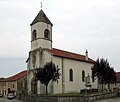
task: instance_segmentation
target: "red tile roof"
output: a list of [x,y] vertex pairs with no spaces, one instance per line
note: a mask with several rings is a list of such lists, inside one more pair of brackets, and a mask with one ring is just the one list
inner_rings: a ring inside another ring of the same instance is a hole
[[120,82],[120,72],[116,72],[117,82]]
[[1,76],[0,81],[4,79],[4,77],[3,79]]
[[89,58],[87,59],[89,60],[86,60],[86,56],[74,53],[70,52],[57,49],[53,48],[54,49],[47,49],[47,51],[51,54],[55,56],[62,57],[70,59],[78,60],[87,62],[94,63],[95,61]]
[[15,81],[20,78],[26,75],[27,75],[27,70],[25,70],[17,74],[10,77],[6,78],[3,80],[1,81]]

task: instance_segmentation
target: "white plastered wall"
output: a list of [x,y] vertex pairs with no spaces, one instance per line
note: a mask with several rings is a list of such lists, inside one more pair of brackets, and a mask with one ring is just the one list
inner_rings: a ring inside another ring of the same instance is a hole
[[[85,82],[82,82],[82,70],[86,71],[85,72],[85,78],[88,74],[88,72],[90,76],[90,80],[91,82],[92,88],[97,88],[97,82],[92,82],[91,75],[91,68],[93,65],[92,63],[84,62],[75,60],[69,59],[64,58],[64,62],[63,63],[65,65],[62,65],[62,63],[63,58],[59,57],[54,57],[53,60],[54,58],[54,63],[60,68],[60,72],[61,74],[58,84],[56,83],[54,83],[54,94],[59,93],[76,92],[80,92],[80,90],[85,88]],[[69,70],[72,69],[73,69],[73,81],[69,81]],[[65,83],[65,87],[62,83],[63,80],[62,79],[63,76]],[[64,70],[64,74],[63,72],[64,75],[62,75],[62,70]],[[62,68],[63,67],[65,68]],[[62,88],[63,87],[65,88]]]
[[[32,50],[36,49],[40,47],[43,48],[47,48],[51,49],[52,47],[52,26],[49,24],[43,22],[39,22],[31,26],[31,40],[32,38],[32,33],[35,29],[37,32],[37,39],[31,42],[31,50]],[[45,29],[48,29],[50,32],[50,40],[45,39],[44,37],[44,33]]]

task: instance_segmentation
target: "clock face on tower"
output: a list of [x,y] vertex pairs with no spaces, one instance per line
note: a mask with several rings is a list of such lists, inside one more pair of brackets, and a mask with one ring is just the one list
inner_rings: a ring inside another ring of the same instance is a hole
[[50,39],[50,33],[48,29],[45,29],[44,34],[44,38],[46,39]]

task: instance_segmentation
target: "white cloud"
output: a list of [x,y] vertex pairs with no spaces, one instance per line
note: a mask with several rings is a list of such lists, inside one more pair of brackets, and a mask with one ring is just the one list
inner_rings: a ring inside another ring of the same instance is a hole
[[[46,0],[44,1],[43,2],[43,10],[51,21],[52,21],[53,25],[53,46],[57,48],[68,50],[79,53],[84,54],[85,50],[88,49],[89,53],[90,56],[95,59],[98,57],[104,57],[109,58],[112,65],[115,66],[116,70],[119,70],[120,65],[119,63],[120,57],[119,59],[120,53],[119,54],[120,46],[120,33],[119,35],[120,29],[119,30],[120,24],[120,1],[118,0]],[[0,46],[1,54],[0,52],[0,57],[9,58],[7,57],[12,57],[16,58],[20,57],[23,58],[27,56],[30,49],[30,24],[40,10],[40,1],[36,0],[4,0],[0,0],[0,13],[1,11],[0,18],[1,16],[0,23],[0,36],[1,34],[0,41],[1,41]]]

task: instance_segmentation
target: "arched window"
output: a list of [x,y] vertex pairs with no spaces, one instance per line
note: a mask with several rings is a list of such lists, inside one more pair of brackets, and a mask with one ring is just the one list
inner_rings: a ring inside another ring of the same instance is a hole
[[82,70],[82,80],[84,83],[85,79],[85,72],[86,71]]
[[44,38],[49,39],[50,39],[50,33],[48,29],[45,29],[44,34]]
[[69,71],[69,80],[72,81],[73,81],[73,70],[71,68]]
[[35,29],[32,34],[32,38],[34,41],[37,37],[37,31]]

